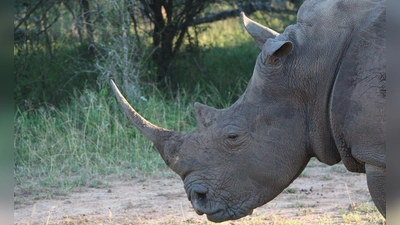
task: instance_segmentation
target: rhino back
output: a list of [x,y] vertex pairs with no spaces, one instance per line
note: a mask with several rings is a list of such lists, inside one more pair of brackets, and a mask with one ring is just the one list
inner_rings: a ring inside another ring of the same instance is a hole
[[366,18],[361,21],[351,40],[347,50],[344,55],[340,63],[331,95],[330,112],[331,126],[335,141],[344,164],[348,170],[355,172],[365,172],[364,163],[386,168],[386,162],[385,152],[386,144],[386,121],[385,112],[386,90],[386,55],[385,51],[386,19],[385,1],[379,1]]

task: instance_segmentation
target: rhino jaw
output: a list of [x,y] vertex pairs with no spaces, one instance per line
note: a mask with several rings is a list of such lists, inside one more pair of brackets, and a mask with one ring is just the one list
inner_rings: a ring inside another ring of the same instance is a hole
[[124,113],[128,118],[133,125],[145,136],[152,142],[160,154],[166,164],[174,171],[179,174],[177,170],[177,165],[180,160],[178,154],[179,148],[182,142],[182,135],[180,132],[176,132],[157,126],[153,124],[148,121],[135,111],[121,93],[118,88],[115,84],[113,80],[110,80],[110,85],[118,102]]

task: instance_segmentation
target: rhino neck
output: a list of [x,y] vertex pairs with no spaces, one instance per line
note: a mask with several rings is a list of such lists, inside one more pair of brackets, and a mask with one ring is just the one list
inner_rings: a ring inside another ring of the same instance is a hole
[[[328,164],[333,164],[340,161],[340,156],[338,150],[341,146],[336,146],[330,122],[330,100],[337,75],[340,70],[348,71],[350,68],[343,68],[343,61],[349,49],[353,45],[360,45],[360,41],[353,44],[353,38],[358,37],[363,37],[358,32],[364,25],[366,20],[369,20],[379,12],[378,8],[384,8],[384,1],[325,1],[311,0],[305,2],[299,10],[297,18],[297,24],[287,31],[294,40],[290,40],[297,46],[293,55],[298,58],[298,65],[307,65],[302,74],[302,79],[306,82],[297,82],[302,86],[298,90],[307,90],[307,96],[303,97],[307,102],[307,110],[305,114],[308,118],[308,134],[312,151],[319,160]],[[369,43],[364,46],[373,45],[373,43]],[[351,58],[348,60],[355,60]]]
[[331,96],[337,75],[337,72],[341,66],[343,55],[345,55],[350,41],[348,40],[343,43],[343,48],[336,50],[332,50],[330,55],[322,56],[320,55],[321,58],[325,58],[329,63],[317,60],[319,66],[314,67],[314,71],[308,78],[308,80],[313,82],[304,82],[302,87],[298,90],[306,90],[303,94],[304,104],[305,108],[303,112],[304,114],[308,144],[307,150],[314,156],[318,158],[321,162],[331,165],[338,163],[341,159],[333,134],[330,122],[330,112]]
[[[331,65],[318,66],[321,64],[316,64],[312,72],[306,73],[304,71],[296,72],[289,65],[283,74],[289,74],[291,80],[299,79],[295,82],[286,82],[290,79],[284,76],[272,78],[266,81],[262,74],[254,74],[244,95],[245,101],[257,101],[262,96],[262,102],[252,104],[255,105],[269,105],[273,102],[279,102],[282,107],[291,107],[294,113],[298,114],[302,121],[303,125],[304,134],[302,146],[305,148],[301,150],[306,152],[310,157],[316,157],[322,162],[331,165],[338,163],[341,159],[330,129],[329,110],[329,101],[330,91],[334,82],[336,68]],[[299,57],[295,52],[293,56],[288,56],[288,61],[294,60],[290,57]],[[331,60],[338,62],[340,57],[338,56]],[[299,74],[304,74],[308,75],[298,78]],[[342,54],[338,52],[337,55]]]
[[306,143],[306,148],[309,154],[318,158],[318,160],[329,165],[332,165],[340,162],[341,158],[334,140],[330,124],[329,108],[331,91],[335,80],[337,68],[334,66],[340,64],[340,56],[344,53],[339,51],[336,55],[336,57],[325,57],[331,60],[332,64],[326,64],[322,67],[315,67],[314,73],[310,73],[310,76],[302,82],[299,82],[302,86],[296,89],[301,91],[296,94],[302,99],[302,106],[299,107],[303,116],[305,125]]
[[320,161],[329,165],[332,165],[337,163],[341,160],[340,155],[336,146],[333,138],[331,134],[331,130],[329,126],[329,118],[327,114],[322,112],[320,113],[316,112],[310,113],[305,111],[305,127],[307,140],[306,145],[306,149],[311,156],[315,156]]

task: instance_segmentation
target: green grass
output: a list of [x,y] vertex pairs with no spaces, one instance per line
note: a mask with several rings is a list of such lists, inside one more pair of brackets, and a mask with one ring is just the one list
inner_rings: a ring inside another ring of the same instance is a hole
[[[138,172],[150,173],[166,167],[152,144],[133,127],[121,112],[113,97],[86,90],[83,94],[76,91],[70,104],[64,105],[57,109],[50,105],[45,105],[41,108],[23,112],[17,111],[14,121],[15,165],[14,174],[16,185],[28,192],[36,193],[38,198],[68,193],[76,186],[107,187],[107,183],[104,177],[111,176],[135,177]],[[193,129],[194,121],[192,103],[186,96],[173,102],[166,103],[161,96],[150,97],[147,102],[141,102],[135,105],[138,111],[154,123],[175,130],[188,130]],[[188,110],[181,111],[183,107]]]
[[94,86],[96,79],[95,72],[93,66],[93,61],[84,53],[88,45],[71,42],[60,42],[53,45],[53,51],[51,55],[43,49],[44,47],[39,45],[34,48],[32,47],[21,49],[14,46],[14,99],[15,105],[26,110],[40,106],[45,102],[58,106],[59,102],[68,100],[72,94],[73,89],[83,90],[87,86]]

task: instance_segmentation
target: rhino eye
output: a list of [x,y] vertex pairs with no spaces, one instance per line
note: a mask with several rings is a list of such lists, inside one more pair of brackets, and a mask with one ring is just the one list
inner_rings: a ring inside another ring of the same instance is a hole
[[229,133],[228,136],[229,139],[232,140],[236,140],[238,137],[238,135],[234,133]]

